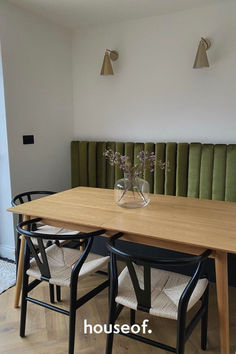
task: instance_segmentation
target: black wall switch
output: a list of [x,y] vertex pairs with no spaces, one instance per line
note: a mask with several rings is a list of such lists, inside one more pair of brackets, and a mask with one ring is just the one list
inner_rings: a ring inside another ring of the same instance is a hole
[[34,135],[23,135],[23,144],[34,144]]

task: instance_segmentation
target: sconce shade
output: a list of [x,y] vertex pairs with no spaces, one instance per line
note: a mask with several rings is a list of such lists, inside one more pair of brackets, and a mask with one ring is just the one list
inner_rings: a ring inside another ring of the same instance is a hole
[[101,75],[114,75],[113,69],[112,67],[109,53],[106,50],[104,57],[103,63],[101,71]]
[[209,66],[209,64],[207,55],[206,50],[208,50],[209,49],[211,44],[209,40],[207,39],[201,38],[198,48],[195,60],[193,67],[194,68],[210,67]]

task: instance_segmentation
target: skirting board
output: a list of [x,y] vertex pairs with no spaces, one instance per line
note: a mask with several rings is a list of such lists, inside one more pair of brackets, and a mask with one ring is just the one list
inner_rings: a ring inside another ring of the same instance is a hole
[[7,246],[9,245],[0,244],[0,255],[2,258],[6,258],[8,259],[16,261],[15,260],[15,249],[12,247]]

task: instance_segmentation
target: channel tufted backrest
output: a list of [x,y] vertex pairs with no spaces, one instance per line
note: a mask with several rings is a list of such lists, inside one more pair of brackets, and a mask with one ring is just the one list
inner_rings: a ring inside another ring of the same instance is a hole
[[156,155],[164,162],[169,160],[170,169],[165,171],[156,168],[154,173],[145,172],[144,177],[150,184],[150,191],[154,193],[207,199],[231,201],[236,202],[236,144],[226,145],[214,144],[186,143],[147,143],[99,142],[73,141],[71,145],[72,175],[72,187],[81,186],[85,186],[105,188],[113,188],[115,180],[123,177],[122,173],[118,168],[110,166],[104,158],[103,153],[106,149],[110,148],[121,153],[129,155],[132,161],[136,161],[138,153],[143,150],[152,152],[155,151]]

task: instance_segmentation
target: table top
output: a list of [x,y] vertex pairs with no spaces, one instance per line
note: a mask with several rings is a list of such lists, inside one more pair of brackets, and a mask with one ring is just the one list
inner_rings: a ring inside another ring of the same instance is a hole
[[191,198],[160,195],[150,195],[151,203],[144,208],[136,209],[125,209],[116,205],[114,201],[113,190],[83,187],[79,187],[62,192],[19,205],[8,210],[15,213],[27,215],[33,217],[39,217],[53,223],[64,224],[74,229],[79,229],[84,226],[93,229],[98,229],[103,228],[109,231],[120,231],[128,235],[136,235],[140,237],[167,242],[175,242],[175,243],[227,252],[236,253],[236,203],[230,202],[215,201]]

